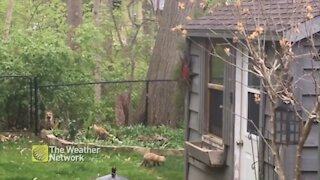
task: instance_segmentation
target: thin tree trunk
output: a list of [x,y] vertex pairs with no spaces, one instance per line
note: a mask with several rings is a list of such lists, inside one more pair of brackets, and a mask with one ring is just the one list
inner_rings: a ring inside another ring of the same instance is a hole
[[144,34],[149,34],[150,36],[151,32],[151,29],[154,29],[150,26],[153,26],[153,23],[149,22],[148,23],[147,21],[152,18],[152,7],[149,2],[148,0],[143,0],[142,9],[142,14],[143,22],[147,22],[146,23],[143,24],[143,30]]
[[[95,48],[97,52],[96,51],[95,60],[95,68],[94,73],[95,81],[100,81],[101,79],[101,68],[100,70],[101,62],[101,57],[98,50],[99,48],[99,43],[93,48]],[[94,0],[93,9],[93,20],[96,27],[99,28],[100,23],[99,22],[99,14],[100,4],[100,0]],[[96,84],[95,87],[95,103],[98,104],[100,103],[101,99],[101,84]]]
[[77,48],[76,45],[73,40],[74,36],[74,29],[79,26],[82,22],[82,0],[68,0],[67,3],[67,21],[70,28],[68,34],[68,38],[67,42],[69,47],[74,50],[78,49]]
[[14,0],[8,0],[8,4],[6,17],[5,24],[5,28],[4,32],[3,37],[4,42],[8,42],[9,41],[9,37],[12,21],[13,10],[14,4]]
[[[113,43],[114,42],[113,39],[113,34],[111,29],[107,30],[109,31],[108,37],[107,35],[106,38],[104,45],[106,54],[106,56],[108,59],[108,60],[112,61],[112,57]],[[107,21],[111,21],[113,12],[112,1],[113,0],[107,0],[105,1],[106,11],[106,18],[109,20]]]
[[[154,13],[153,8],[149,1],[150,0],[144,0],[142,6],[142,19],[143,25],[142,23],[143,28],[143,32],[146,36],[147,34],[149,38],[154,38],[157,27],[157,23],[155,19],[156,17]],[[153,47],[149,46],[145,49],[147,49],[151,51]]]

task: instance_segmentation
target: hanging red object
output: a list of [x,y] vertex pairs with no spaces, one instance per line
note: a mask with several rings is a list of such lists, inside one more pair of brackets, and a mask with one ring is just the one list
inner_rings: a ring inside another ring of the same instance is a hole
[[183,56],[184,57],[180,57],[181,63],[182,64],[181,69],[182,80],[186,83],[187,87],[190,88],[191,86],[191,80],[192,74],[190,70],[190,61],[189,57],[185,52]]
[[182,76],[184,80],[189,81],[190,79],[190,69],[189,64],[185,64],[187,63],[183,64],[182,71]]

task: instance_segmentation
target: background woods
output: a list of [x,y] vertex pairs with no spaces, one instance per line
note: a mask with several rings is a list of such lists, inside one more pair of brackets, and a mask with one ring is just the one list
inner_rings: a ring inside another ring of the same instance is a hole
[[[2,34],[2,40],[0,44],[0,55],[1,59],[0,66],[1,75],[20,75],[37,77],[41,85],[61,83],[88,82],[106,80],[124,80],[129,78],[131,74],[135,75],[130,79],[145,79],[148,62],[151,55],[154,40],[152,36],[156,33],[157,22],[151,12],[147,13],[150,26],[149,35],[142,36],[142,32],[136,24],[142,23],[142,1],[123,1],[115,5],[112,1],[69,0],[65,1],[58,0],[44,1],[40,0],[19,2],[9,0],[0,2],[0,16],[2,20],[0,24],[0,30]],[[40,94],[41,108],[53,110],[57,118],[75,120],[81,124],[86,121],[95,120],[95,114],[99,115],[99,120],[113,123],[115,119],[114,104],[117,95],[128,90],[128,86],[115,86],[111,87],[95,85],[97,86],[85,87],[42,88]],[[6,94],[0,97],[1,111],[1,128],[12,128],[13,124],[9,122],[25,118],[29,102],[28,83],[21,80],[9,78],[0,78],[1,83],[0,88],[1,94]],[[132,100],[134,101],[138,98],[140,87],[133,94]],[[128,12],[134,14],[136,19],[135,24],[130,20]],[[114,95],[107,98],[109,92]]]
[[[45,1],[39,0],[18,1],[8,0],[0,2],[0,30],[2,34],[2,40],[0,44],[0,70],[2,75],[21,75],[33,77],[37,77],[41,85],[108,80],[165,79],[180,79],[179,54],[184,47],[183,35],[181,25],[187,22],[196,13],[197,5],[193,0],[185,4],[179,1],[169,1],[159,7],[160,1],[140,0],[125,0],[121,1],[107,0],[70,0],[66,1],[56,0]],[[176,126],[182,123],[183,94],[179,92],[177,83],[170,82],[164,83],[149,83],[149,101],[149,116],[145,118],[146,100],[146,87],[144,83],[139,85],[132,83],[111,86],[98,84],[78,87],[70,86],[55,88],[45,87],[40,90],[40,105],[42,115],[45,109],[49,109],[56,113],[56,117],[62,120],[75,121],[79,124],[89,125],[94,121],[115,123],[116,114],[124,114],[115,112],[116,102],[117,97],[125,94],[129,94],[125,101],[117,104],[128,104],[125,111],[125,124],[139,123],[144,122],[148,124],[164,124]],[[6,110],[1,113],[1,129],[13,126],[10,122],[16,119],[22,119],[28,109],[29,85],[27,81],[23,83],[15,78],[6,78],[2,77],[0,87],[1,94],[7,94],[0,97],[1,106]],[[177,26],[178,32],[171,29]]]

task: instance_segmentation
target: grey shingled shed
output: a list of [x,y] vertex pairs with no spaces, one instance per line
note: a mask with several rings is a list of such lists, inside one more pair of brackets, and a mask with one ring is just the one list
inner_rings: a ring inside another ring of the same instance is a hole
[[[299,79],[295,92],[301,103],[307,108],[312,109],[317,93],[316,88],[309,73],[313,71],[317,72],[316,79],[320,80],[320,61],[311,51],[309,37],[313,35],[315,46],[320,53],[320,0],[242,0],[240,6],[236,2],[214,8],[210,14],[192,21],[186,26],[191,70],[192,74],[191,81],[191,87],[185,99],[185,114],[186,128],[185,135],[186,145],[185,168],[185,179],[207,180],[211,179],[228,180],[232,179],[249,180],[261,179],[268,180],[277,179],[274,169],[271,151],[261,142],[256,134],[243,118],[255,118],[258,127],[262,128],[266,137],[269,125],[270,109],[267,102],[262,98],[260,105],[255,105],[250,99],[254,93],[260,93],[254,88],[243,88],[249,86],[253,79],[250,74],[236,68],[232,64],[238,65],[244,68],[250,68],[244,62],[248,61],[244,55],[230,46],[230,53],[234,55],[227,58],[226,63],[211,66],[210,47],[221,44],[221,48],[225,47],[224,42],[230,43],[237,33],[240,19],[248,33],[255,31],[257,26],[263,26],[265,31],[266,54],[271,55],[275,54],[272,42],[277,42],[283,37],[294,44],[292,50],[297,56],[292,68],[295,81]],[[319,167],[318,160],[318,124],[315,122],[302,153],[302,179],[318,179],[317,175]],[[282,145],[281,154],[286,165],[285,172],[289,180],[293,179],[295,160],[295,144]],[[220,67],[216,70],[221,76],[213,78],[212,72],[215,67]]]

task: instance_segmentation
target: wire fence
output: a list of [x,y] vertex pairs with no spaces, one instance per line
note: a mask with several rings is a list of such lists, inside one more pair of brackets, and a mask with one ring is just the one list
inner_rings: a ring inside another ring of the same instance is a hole
[[[148,96],[149,90],[152,85],[160,83],[163,86],[167,86],[173,83],[178,83],[174,80],[124,80],[110,81],[88,82],[55,83],[51,84],[43,83],[36,77],[22,76],[5,76],[0,76],[0,131],[14,131],[20,129],[27,129],[38,134],[41,129],[44,125],[46,112],[52,112],[55,120],[55,125],[62,126],[57,128],[70,128],[70,126],[77,129],[82,128],[87,128],[96,122],[106,122],[110,124],[126,125],[138,108],[144,113],[143,117],[148,117],[148,109],[153,97]],[[96,99],[95,89],[98,85],[101,89],[100,98]],[[147,119],[140,119],[140,122],[146,123]]]
[[[46,111],[52,111],[58,124],[64,128],[70,128],[70,126],[76,129],[87,128],[97,121],[100,122],[108,122],[108,124],[127,125],[134,113],[140,108],[141,108],[144,113],[144,119],[140,119],[140,122],[146,123],[148,115],[148,107],[153,97],[148,96],[150,86],[157,83],[161,83],[161,86],[166,86],[172,83],[178,83],[174,80],[123,80],[111,81],[89,82],[66,83],[52,84],[40,84],[36,78],[34,81],[35,103],[35,131],[37,134],[42,127],[45,114]],[[100,86],[101,91],[98,100],[95,95],[95,87]],[[140,104],[145,104],[141,107]]]

